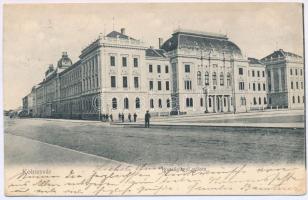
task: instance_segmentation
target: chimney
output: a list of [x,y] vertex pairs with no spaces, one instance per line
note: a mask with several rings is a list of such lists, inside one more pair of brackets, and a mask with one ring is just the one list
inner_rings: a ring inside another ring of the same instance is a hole
[[159,38],[159,47],[160,49],[163,43],[163,38]]
[[121,28],[121,34],[125,35],[125,28]]

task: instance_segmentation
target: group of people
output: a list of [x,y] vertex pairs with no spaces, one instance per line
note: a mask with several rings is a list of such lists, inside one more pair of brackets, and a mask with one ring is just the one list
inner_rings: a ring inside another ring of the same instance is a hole
[[[125,117],[124,113],[119,113],[118,117],[119,121],[120,121],[124,122],[125,118]],[[132,122],[132,116],[130,112],[128,115],[128,121],[131,122]],[[135,112],[133,115],[133,121],[136,122],[137,120],[137,115]]]
[[[150,128],[150,120],[151,116],[149,112],[150,111],[146,111],[145,116],[145,128]],[[102,121],[109,121],[109,118],[111,122],[113,122],[113,118],[112,114],[108,115],[110,114],[102,114]],[[135,112],[132,116],[130,112],[127,116],[129,122],[132,122],[132,118],[133,116],[133,121],[136,122],[137,120],[137,115]],[[120,122],[124,122],[125,121],[125,117],[124,113],[119,113],[118,115],[118,119]]]
[[108,115],[110,114],[103,114],[101,115],[102,121],[109,121],[109,119],[112,123],[113,122],[113,118],[112,114]]

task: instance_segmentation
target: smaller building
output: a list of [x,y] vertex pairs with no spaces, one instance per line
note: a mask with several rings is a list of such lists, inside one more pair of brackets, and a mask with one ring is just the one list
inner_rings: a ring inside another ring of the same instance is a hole
[[293,53],[287,52],[281,49],[277,50],[260,60],[266,65],[267,80],[268,92],[268,106],[274,108],[304,109],[304,66],[303,57],[300,56]]
[[267,93],[266,80],[265,65],[259,60],[255,58],[248,58],[249,62],[249,67],[248,71],[249,83],[248,87],[249,89],[249,98],[248,102],[249,104],[250,110],[262,110],[266,108],[267,108]]

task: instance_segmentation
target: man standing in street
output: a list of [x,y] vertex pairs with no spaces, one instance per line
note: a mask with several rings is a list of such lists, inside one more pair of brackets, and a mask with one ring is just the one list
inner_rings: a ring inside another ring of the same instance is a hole
[[145,118],[145,128],[150,128],[150,121],[151,115],[150,117],[149,111],[146,111]]
[[134,118],[134,122],[136,122],[137,116],[137,114],[135,112],[133,116]]
[[129,112],[128,117],[130,123],[131,121],[131,114]]

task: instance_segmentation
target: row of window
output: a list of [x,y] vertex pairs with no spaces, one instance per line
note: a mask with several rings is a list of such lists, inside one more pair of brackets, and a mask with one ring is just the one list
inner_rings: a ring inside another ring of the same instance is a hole
[[80,83],[76,84],[75,84],[69,87],[62,88],[61,91],[61,98],[62,98],[78,94],[82,93],[81,92],[81,87]]
[[[296,89],[299,89],[299,82],[296,82],[295,81]],[[292,80],[291,82],[291,89],[295,89],[294,86],[294,84]],[[301,89],[305,88],[304,87],[304,86],[303,82],[300,82],[301,84]]]
[[[295,96],[293,96],[292,99],[293,104],[295,104],[296,103]],[[300,98],[300,96],[298,96],[297,99],[297,103],[301,103]],[[306,102],[305,101],[305,97],[303,95],[302,99],[302,103]]]
[[67,73],[63,76],[61,76],[60,81],[61,85],[64,86],[71,84],[73,84],[79,80],[80,80],[81,76],[81,68],[77,68]]
[[[151,64],[149,64],[149,73],[153,73],[153,65]],[[160,73],[161,73],[162,69],[161,71],[161,65],[157,65],[157,69],[156,67],[157,71],[155,72]],[[165,73],[169,73],[169,66],[167,65],[165,65]]]
[[99,86],[99,81],[97,73],[94,77],[94,74],[92,77],[88,77],[84,79],[83,80],[83,91],[87,91],[92,89],[100,87]]
[[96,55],[91,59],[87,60],[83,65],[83,77],[90,77],[94,75],[94,74],[98,74],[98,56]]
[[[299,69],[295,68],[294,71],[294,75],[296,76],[300,74],[301,77],[303,74],[303,70],[301,69]],[[293,70],[291,67],[290,72],[291,77],[293,74]],[[300,71],[300,73],[297,72]]]
[[[259,77],[260,77],[260,75],[261,71],[258,71],[257,69],[257,71],[252,70],[251,73],[252,73],[252,77],[256,77],[254,76]],[[265,77],[265,73],[263,70],[262,73],[262,77]],[[250,72],[248,69],[248,76],[250,76]],[[256,72],[256,75],[255,73]]]
[[[198,85],[202,85],[202,82],[201,73],[199,70],[197,73],[197,83]],[[216,72],[213,72],[212,75],[212,83],[213,85],[217,85],[217,77]],[[218,83],[222,86],[224,86],[225,82],[224,81],[224,76],[223,72],[221,72],[219,78],[220,82]],[[206,71],[204,77],[205,85],[209,85],[209,73],[207,72]],[[227,86],[231,86],[231,74],[229,73],[227,73]]]
[[[112,109],[115,110],[118,108],[118,102],[117,98],[113,97],[115,98],[112,98]],[[139,97],[136,97],[135,102],[135,107],[136,109],[140,109],[141,106],[141,102]],[[124,98],[123,105],[124,109],[129,109],[129,100],[126,96],[126,98]],[[150,99],[150,107],[151,109],[155,108],[154,99]],[[158,108],[163,108],[163,104],[162,99],[158,99]],[[169,98],[168,100],[167,98],[166,103],[166,107],[169,108],[170,108],[171,103]]]
[[[261,91],[261,85],[259,82],[257,85],[258,89],[258,91]],[[253,83],[253,91],[256,91],[256,83]],[[266,85],[267,84],[263,83],[263,91],[266,91]],[[250,83],[249,85],[249,90],[250,88]]]
[[[116,67],[116,57],[114,56],[110,56],[110,66],[114,67],[115,65]],[[122,61],[121,65],[122,63],[122,67],[126,67],[128,66],[127,57],[125,56],[123,56],[121,60]],[[138,67],[139,65],[139,61],[137,57],[134,57],[133,60],[133,65],[134,67]]]
[[[253,104],[255,105],[259,104],[260,106],[262,103],[262,99],[263,98],[259,97],[257,102],[257,98],[255,96],[253,99]],[[267,104],[267,99],[265,96],[263,99],[263,103],[264,105]]]
[[[122,79],[122,87],[124,88],[128,88],[128,78],[127,76],[123,76]],[[116,81],[116,76],[111,76],[111,86],[112,88],[116,88],[117,87],[116,84],[117,86]],[[134,88],[139,88],[139,77],[134,77]]]
[[[194,103],[194,99],[192,98],[186,98],[186,107],[193,107]],[[208,98],[208,107],[212,107],[212,98]],[[226,107],[227,105],[227,99],[225,98],[223,98],[223,106]],[[200,107],[204,107],[203,106],[204,99],[202,98],[200,98]],[[231,98],[231,106],[232,104],[232,96]]]
[[[157,81],[157,90],[160,91],[162,90],[162,81]],[[149,81],[149,88],[151,91],[154,90],[154,81]],[[166,91],[169,91],[170,87],[169,85],[169,81],[165,81],[165,87]]]

